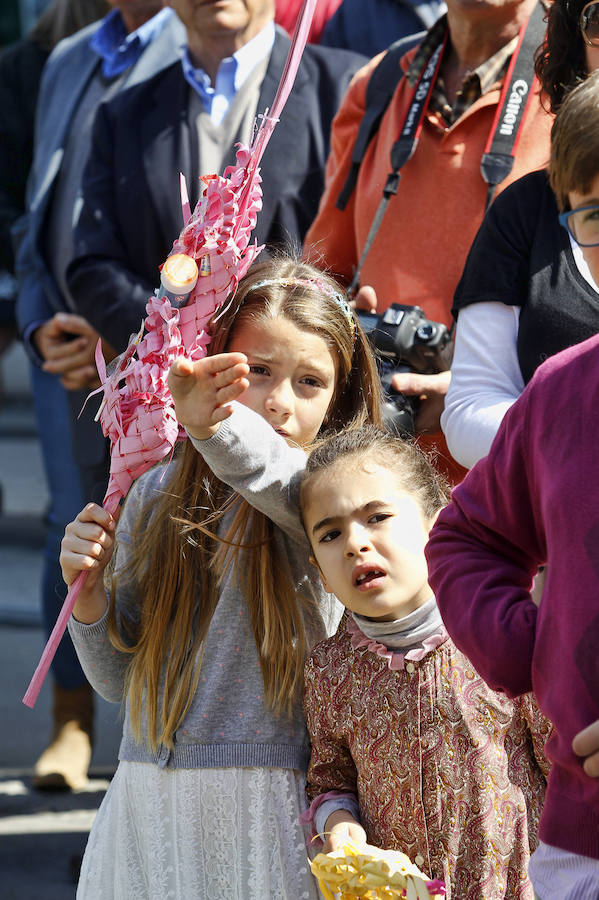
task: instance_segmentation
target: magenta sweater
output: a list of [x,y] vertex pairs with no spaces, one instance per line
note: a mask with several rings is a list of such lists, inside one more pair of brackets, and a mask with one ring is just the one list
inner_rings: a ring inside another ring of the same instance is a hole
[[[570,748],[575,733],[599,718],[599,335],[549,359],[539,369],[521,397],[507,413],[488,456],[477,464],[453,493],[450,505],[440,514],[426,549],[431,581],[445,625],[453,639],[491,687],[513,697],[534,689],[541,710],[555,723],[545,750],[552,761],[539,837],[551,846],[599,859],[599,781],[584,774],[581,761]],[[531,580],[539,565],[547,562],[547,579],[539,610],[530,599]]]

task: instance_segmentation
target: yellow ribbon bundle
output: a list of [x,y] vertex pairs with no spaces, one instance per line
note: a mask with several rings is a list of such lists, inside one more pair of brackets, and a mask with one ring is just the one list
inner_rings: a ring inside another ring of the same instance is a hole
[[[402,852],[388,851],[369,845],[357,846],[351,842],[328,854],[319,853],[311,863],[311,869],[318,882],[322,893],[326,900],[335,900],[335,894],[342,900],[356,900],[361,897],[370,900],[432,900],[445,894],[440,882],[432,882]],[[429,887],[435,892],[430,894]]]

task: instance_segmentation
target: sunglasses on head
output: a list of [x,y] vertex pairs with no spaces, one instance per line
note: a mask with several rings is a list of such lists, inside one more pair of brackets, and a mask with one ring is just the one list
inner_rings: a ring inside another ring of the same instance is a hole
[[599,47],[599,4],[598,0],[592,0],[592,2],[586,4],[583,8],[580,15],[580,27],[583,38],[586,44],[590,46]]

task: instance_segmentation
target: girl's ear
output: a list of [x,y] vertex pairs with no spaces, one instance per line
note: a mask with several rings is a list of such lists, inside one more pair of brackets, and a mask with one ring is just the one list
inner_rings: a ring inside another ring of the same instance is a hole
[[321,569],[317,561],[313,555],[310,555],[309,560],[312,565],[316,567],[322,584],[325,591],[329,593],[331,592],[327,584]]

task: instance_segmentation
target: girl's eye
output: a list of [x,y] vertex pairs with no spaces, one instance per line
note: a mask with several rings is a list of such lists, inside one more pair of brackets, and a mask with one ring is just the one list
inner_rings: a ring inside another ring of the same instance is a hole
[[314,376],[305,376],[301,379],[301,383],[305,384],[311,387],[315,387],[319,388],[323,387],[322,383],[319,379]]
[[368,522],[376,524],[385,520],[391,517],[392,513],[384,513],[380,512],[382,513],[377,513],[368,518]]
[[268,369],[264,366],[254,364],[249,366],[250,370],[250,374],[261,375],[268,375],[269,373]]
[[340,530],[332,530],[323,534],[319,540],[319,544],[320,543],[330,542],[340,535]]

